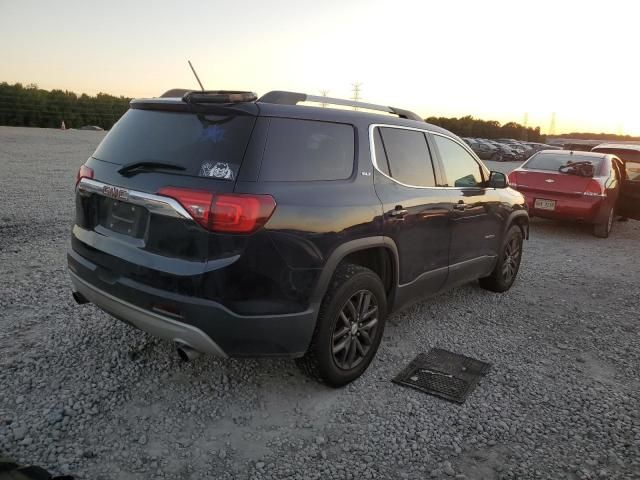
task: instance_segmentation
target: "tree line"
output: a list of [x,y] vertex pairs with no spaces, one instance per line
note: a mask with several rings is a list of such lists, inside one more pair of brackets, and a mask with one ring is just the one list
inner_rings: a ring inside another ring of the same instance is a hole
[[623,135],[603,133],[574,132],[571,133],[563,134],[561,135],[549,136],[549,138],[565,138],[587,140],[606,140],[629,141],[640,141],[640,136]]
[[[96,125],[108,130],[127,111],[131,99],[123,96],[118,97],[104,93],[93,96],[60,90],[41,90],[35,83],[24,86],[20,83],[11,85],[4,81],[0,85],[0,125],[59,128],[63,120],[67,128],[79,128],[86,125]],[[506,138],[536,142],[546,142],[545,138],[540,132],[540,127],[526,127],[512,121],[502,125],[498,121],[477,119],[471,116],[457,118],[437,117],[432,116],[425,120],[429,123],[440,126],[462,137],[473,137],[493,139]],[[560,136],[578,139],[622,140],[640,140],[640,137],[599,133],[571,133]]]
[[0,125],[59,128],[64,120],[66,128],[79,128],[86,125],[93,125],[108,129],[126,112],[129,107],[130,98],[118,97],[103,93],[93,96],[60,90],[45,91],[34,84],[24,86],[19,83],[11,85],[3,81],[0,85]]
[[541,133],[539,127],[526,127],[514,122],[509,122],[501,126],[499,121],[477,119],[471,116],[465,116],[460,118],[434,117],[430,117],[424,120],[429,123],[442,127],[462,137],[486,138],[487,139],[507,138],[535,142],[546,142],[545,137]]

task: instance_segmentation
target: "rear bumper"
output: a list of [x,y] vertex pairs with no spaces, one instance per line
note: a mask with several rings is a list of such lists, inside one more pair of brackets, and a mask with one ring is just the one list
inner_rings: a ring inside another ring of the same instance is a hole
[[[526,200],[530,216],[554,219],[566,219],[583,221],[589,223],[596,223],[601,221],[606,212],[607,201],[606,197],[596,197],[582,196],[568,197],[552,193],[540,192],[522,192]],[[552,200],[556,202],[554,211],[535,208],[535,199]]]
[[225,353],[211,338],[198,328],[189,325],[141,308],[113,296],[93,286],[72,272],[69,272],[74,289],[91,302],[113,316],[155,336],[176,342],[183,343],[202,353],[208,353],[223,358],[228,357]]
[[[307,351],[315,326],[315,311],[311,309],[294,313],[274,315],[238,315],[219,303],[202,298],[189,296],[148,286],[124,277],[105,276],[101,269],[71,249],[68,253],[68,265],[74,289],[100,308],[116,318],[158,337],[187,344],[198,351],[222,357],[253,356],[273,356],[300,357]],[[164,305],[170,308],[171,314],[165,312]]]

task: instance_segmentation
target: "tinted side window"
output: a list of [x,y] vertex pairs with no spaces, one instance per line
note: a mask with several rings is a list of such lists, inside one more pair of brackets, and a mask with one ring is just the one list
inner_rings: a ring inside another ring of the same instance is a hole
[[612,169],[616,180],[619,181],[623,181],[624,177],[622,173],[622,169],[621,165],[618,160],[614,158],[612,161]]
[[389,169],[387,157],[384,148],[379,128],[374,129],[374,144],[376,163],[379,170],[389,176]]
[[304,120],[275,118],[271,120],[260,175],[260,181],[292,181],[337,180],[350,178],[353,170],[354,154],[354,130],[350,125]]
[[627,161],[625,164],[626,178],[631,181],[640,182],[640,162]]
[[470,154],[461,146],[452,140],[438,135],[433,135],[436,145],[441,157],[447,179],[446,186],[455,187],[472,187],[481,186],[483,181],[480,166]]
[[431,157],[425,136],[422,132],[395,128],[380,128],[383,144],[387,154],[390,176],[402,183],[414,186],[435,186],[435,177]]

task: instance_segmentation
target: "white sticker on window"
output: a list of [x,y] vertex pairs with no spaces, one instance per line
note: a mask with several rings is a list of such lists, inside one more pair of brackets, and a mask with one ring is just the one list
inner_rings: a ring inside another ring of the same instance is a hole
[[201,166],[199,173],[199,176],[206,177],[211,177],[221,179],[234,180],[234,174],[233,170],[228,163],[220,162],[215,163],[211,162],[204,162]]

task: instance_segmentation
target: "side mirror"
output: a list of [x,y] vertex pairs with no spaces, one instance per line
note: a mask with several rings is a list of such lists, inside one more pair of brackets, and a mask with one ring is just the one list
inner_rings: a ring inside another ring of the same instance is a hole
[[490,188],[508,188],[509,184],[507,177],[504,173],[495,171],[491,171],[489,179],[488,184]]

